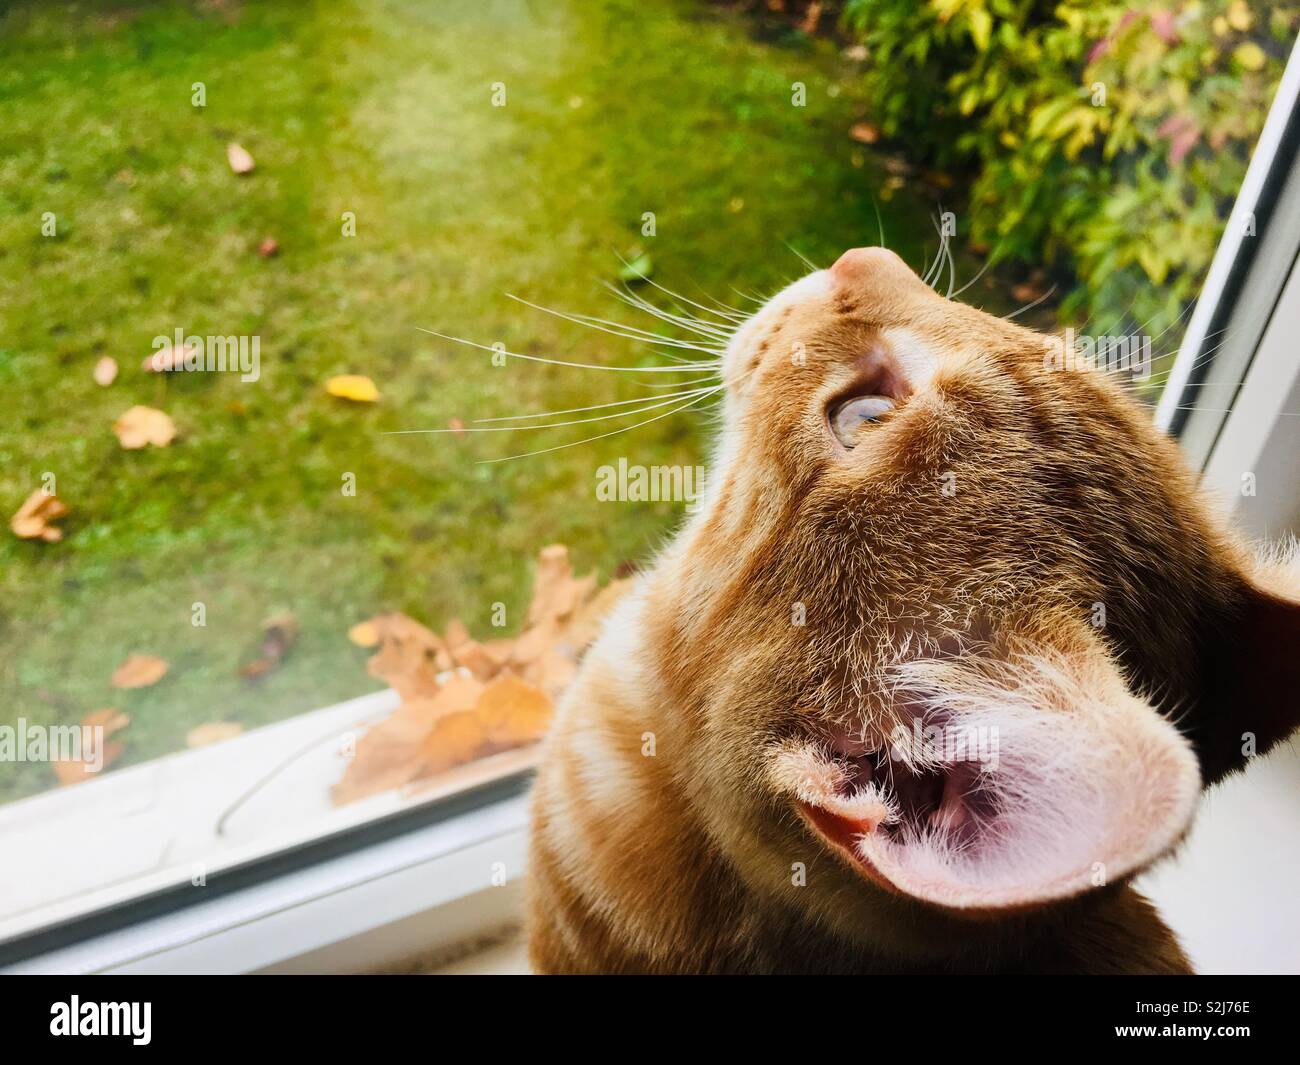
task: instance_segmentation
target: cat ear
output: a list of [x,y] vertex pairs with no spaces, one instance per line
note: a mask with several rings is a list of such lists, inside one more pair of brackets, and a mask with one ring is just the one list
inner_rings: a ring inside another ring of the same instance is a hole
[[1254,754],[1262,754],[1300,729],[1300,552],[1292,545],[1289,558],[1263,564],[1242,586],[1237,597],[1205,642],[1203,694],[1192,718],[1194,728],[1191,733],[1207,782],[1215,782],[1233,770],[1241,769]]
[[916,725],[891,737],[887,764],[878,761],[866,784],[859,773],[856,790],[845,788],[845,779],[809,773],[806,751],[797,803],[808,824],[860,873],[888,890],[944,908],[976,914],[1022,909],[1083,893],[1133,874],[1172,847],[1188,828],[1201,787],[1197,759],[1185,738],[1147,702],[1134,696],[1102,648],[1085,640],[1080,651],[1017,655],[995,662],[972,660],[913,662],[899,668],[895,701],[916,715]]

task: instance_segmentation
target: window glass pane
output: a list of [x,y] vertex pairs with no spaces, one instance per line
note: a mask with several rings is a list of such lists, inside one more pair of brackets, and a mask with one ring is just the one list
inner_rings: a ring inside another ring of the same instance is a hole
[[364,5],[11,4],[0,19],[0,280],[1,500],[13,522],[0,544],[0,845],[14,856],[0,890],[0,927],[10,932],[144,881],[193,880],[229,861],[521,767],[600,618],[700,493],[717,396],[711,363],[730,330],[775,289],[855,245],[886,243],[940,291],[1034,326],[1135,343],[1118,351],[1141,393],[1154,398],[1207,269],[1295,35],[1295,11],[1260,3],[958,5],[893,0],[739,5],[489,1],[468,7],[392,0]]

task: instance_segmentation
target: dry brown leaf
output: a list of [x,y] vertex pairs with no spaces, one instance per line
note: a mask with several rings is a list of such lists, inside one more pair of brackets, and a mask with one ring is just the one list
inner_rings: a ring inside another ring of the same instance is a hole
[[529,664],[523,671],[523,678],[541,689],[553,698],[557,698],[574,678],[577,668],[574,659],[559,649],[553,647]]
[[227,145],[227,158],[232,171],[237,174],[246,174],[252,172],[255,166],[255,161],[249,152],[237,143],[232,142]]
[[111,686],[122,689],[131,689],[150,686],[158,682],[168,672],[168,663],[162,659],[152,655],[130,654],[114,671],[111,677]]
[[545,692],[507,672],[485,688],[477,703],[475,712],[482,721],[488,741],[504,746],[514,746],[540,739],[549,725],[553,711],[553,703]]
[[240,674],[247,679],[260,678],[277,666],[296,641],[298,632],[298,626],[295,616],[290,612],[284,611],[264,621],[259,657],[240,668]]
[[469,670],[478,681],[490,681],[501,669],[504,663],[492,656],[483,645],[471,639],[462,643],[451,651],[452,656],[458,664]]
[[565,618],[595,590],[595,577],[589,577],[578,580],[574,578],[567,547],[555,543],[543,549],[539,554],[530,603],[524,627],[528,628],[547,620],[560,620]]
[[118,375],[118,363],[110,356],[103,356],[97,362],[93,370],[92,375],[95,382],[102,387],[107,387],[111,385]]
[[375,621],[371,620],[355,624],[348,631],[348,639],[357,646],[368,648],[376,646],[380,641],[379,629]]
[[355,754],[339,780],[331,789],[331,799],[337,806],[404,785],[418,770],[417,757],[421,744],[430,731],[434,720],[427,700],[417,700],[404,704],[387,717],[369,728],[357,743]]
[[465,625],[458,619],[452,619],[447,625],[444,636],[447,647],[452,650],[471,639],[470,635]]
[[511,658],[515,640],[507,638],[501,638],[485,642],[484,646],[493,657],[502,662],[509,662]]
[[379,393],[373,381],[368,376],[348,374],[331,377],[325,383],[326,390],[330,395],[355,402],[373,403],[379,399]]
[[440,717],[449,713],[474,709],[485,687],[479,680],[457,673],[447,680],[435,696],[428,700],[430,713],[435,717]]
[[488,739],[487,731],[479,714],[475,711],[460,711],[440,718],[421,744],[418,754],[418,768],[412,779],[430,776],[470,761],[479,756]]
[[[103,708],[87,715],[80,723],[83,728],[101,729],[93,741],[97,749],[89,752],[83,743],[80,758],[66,759],[52,758],[51,765],[61,786],[68,786],[79,783],[91,778],[117,760],[124,750],[124,743],[108,738],[129,724],[129,717],[115,708]],[[98,755],[89,759],[84,758],[87,753]]]
[[69,508],[52,493],[48,493],[42,487],[30,495],[11,519],[11,530],[21,539],[37,539],[47,542],[56,542],[62,538],[63,531],[52,524],[69,513]]
[[549,621],[528,629],[513,642],[510,661],[517,665],[524,666],[542,656],[556,642],[560,629],[558,622]]
[[857,142],[869,145],[876,144],[880,139],[880,129],[872,123],[863,121],[858,123],[851,127],[850,134],[851,138]]
[[379,650],[368,660],[368,669],[371,675],[383,680],[396,690],[404,701],[431,697],[439,691],[438,674],[451,666],[450,657],[440,636],[402,613],[380,615],[374,621],[379,633]]
[[124,449],[140,449],[150,444],[167,447],[177,434],[174,423],[167,414],[153,408],[137,405],[125,412],[112,426]]
[[190,748],[200,747],[234,738],[243,733],[243,726],[240,722],[226,721],[207,723],[197,726],[188,732],[186,738],[186,745]]

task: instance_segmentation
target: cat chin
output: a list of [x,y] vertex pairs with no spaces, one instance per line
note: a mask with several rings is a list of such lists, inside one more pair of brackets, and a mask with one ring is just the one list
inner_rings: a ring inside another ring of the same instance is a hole
[[[1007,914],[1079,895],[1129,877],[1175,846],[1190,824],[1201,784],[1196,757],[1177,730],[1140,700],[1118,694],[1113,701],[1092,697],[1067,707],[1034,705],[1033,694],[1044,695],[1044,685],[1066,683],[1053,663],[1000,692],[976,691],[943,701],[941,723],[930,733],[918,726],[909,740],[897,729],[888,742],[827,740],[824,736],[786,742],[769,752],[768,780],[791,803],[811,832],[857,874],[889,892],[971,918]],[[956,734],[961,744],[944,746]]]

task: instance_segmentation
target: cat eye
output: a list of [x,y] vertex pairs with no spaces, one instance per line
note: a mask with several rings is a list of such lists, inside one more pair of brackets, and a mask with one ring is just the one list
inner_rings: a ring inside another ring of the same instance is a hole
[[829,413],[829,420],[832,431],[841,444],[848,448],[853,448],[857,441],[857,437],[863,426],[867,423],[875,421],[895,407],[894,401],[884,396],[862,396],[849,399],[836,405]]

